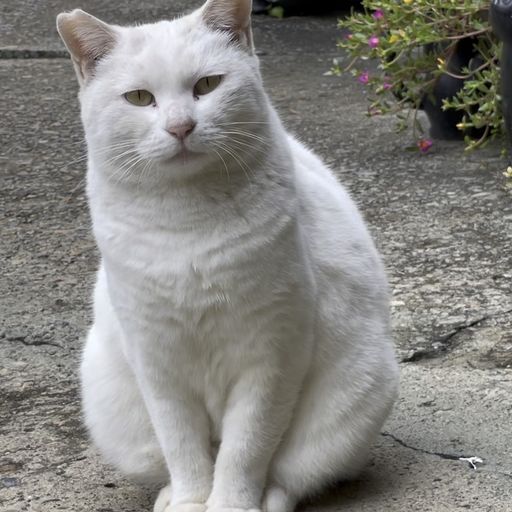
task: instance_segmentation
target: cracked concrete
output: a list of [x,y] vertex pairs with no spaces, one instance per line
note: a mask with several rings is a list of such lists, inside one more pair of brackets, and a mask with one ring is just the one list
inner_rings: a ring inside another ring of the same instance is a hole
[[[255,35],[267,87],[287,126],[328,161],[357,200],[386,259],[393,292],[392,312],[396,342],[402,369],[401,397],[375,446],[368,466],[356,483],[342,483],[303,506],[309,511],[452,511],[463,510],[504,512],[512,510],[512,293],[512,195],[501,174],[504,165],[495,146],[474,154],[465,154],[457,142],[437,142],[427,156],[404,151],[411,142],[407,135],[397,136],[389,119],[366,119],[364,90],[349,77],[323,76],[336,52],[336,18],[255,19]],[[73,71],[53,28],[55,13],[78,6],[68,0],[4,2],[0,11],[1,170],[0,211],[2,229],[0,303],[0,511],[31,511],[114,512],[149,511],[156,489],[142,488],[123,479],[101,461],[87,440],[80,418],[76,372],[82,338],[90,318],[90,292],[97,260],[84,197],[84,150]],[[83,0],[81,7],[112,22],[155,19],[175,14],[198,1],[106,2]],[[459,457],[482,457],[476,471]]]
[[412,446],[406,443],[402,440],[396,436],[388,432],[382,432],[381,435],[385,437],[389,437],[402,446],[406,448],[411,449],[415,451],[429,455],[434,455],[442,459],[460,461],[474,456],[466,456],[462,454],[457,455],[444,453],[440,452],[435,452]]
[[[445,334],[438,336],[433,342],[431,348],[422,348],[410,351],[406,356],[402,357],[401,362],[405,363],[412,362],[416,362],[425,359],[432,359],[441,356],[454,349],[457,345],[454,341],[454,338],[465,331],[481,324],[487,320],[498,317],[509,315],[512,313],[512,310],[507,310],[491,315],[487,315],[453,327],[451,331]],[[510,367],[511,358],[512,354],[508,354],[503,362],[496,360],[496,365],[501,366]]]

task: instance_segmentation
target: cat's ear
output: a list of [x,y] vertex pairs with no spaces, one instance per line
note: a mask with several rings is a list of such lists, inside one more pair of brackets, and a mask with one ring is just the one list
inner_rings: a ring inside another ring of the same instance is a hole
[[71,56],[80,85],[84,84],[93,76],[96,65],[99,60],[112,50],[116,42],[117,36],[117,28],[107,24],[80,9],[76,9],[68,13],[62,13],[57,16],[57,29]]
[[253,51],[253,44],[251,28],[251,20],[252,0],[208,0],[202,9],[202,18],[209,27],[230,32],[234,39],[241,43],[252,53]]

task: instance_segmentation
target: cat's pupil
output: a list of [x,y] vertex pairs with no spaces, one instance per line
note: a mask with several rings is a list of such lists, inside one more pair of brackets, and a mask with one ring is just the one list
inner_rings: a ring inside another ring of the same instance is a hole
[[138,89],[124,93],[124,98],[130,103],[137,106],[148,106],[155,103],[155,99],[152,93],[146,90]]
[[207,94],[211,92],[217,88],[220,83],[222,79],[222,75],[212,75],[201,78],[195,85],[194,88],[194,95],[197,99],[198,96]]

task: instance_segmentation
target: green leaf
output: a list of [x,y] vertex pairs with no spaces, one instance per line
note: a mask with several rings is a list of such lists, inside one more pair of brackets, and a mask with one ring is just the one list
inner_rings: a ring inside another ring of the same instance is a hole
[[276,7],[271,7],[268,12],[270,16],[280,19],[282,19],[284,16],[284,8],[281,6],[274,6]]

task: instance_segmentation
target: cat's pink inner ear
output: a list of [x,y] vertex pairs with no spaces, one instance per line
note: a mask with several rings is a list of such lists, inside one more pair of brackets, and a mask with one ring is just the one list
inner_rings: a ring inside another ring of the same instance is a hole
[[69,13],[62,13],[57,16],[57,29],[71,56],[74,64],[78,79],[81,84],[87,81],[93,74],[97,61],[107,54],[114,46],[116,42],[116,29],[91,15],[79,9],[76,9]]
[[251,18],[252,0],[208,0],[202,9],[202,15],[203,19],[208,26],[215,29],[230,31],[238,40],[246,45],[252,50]]

